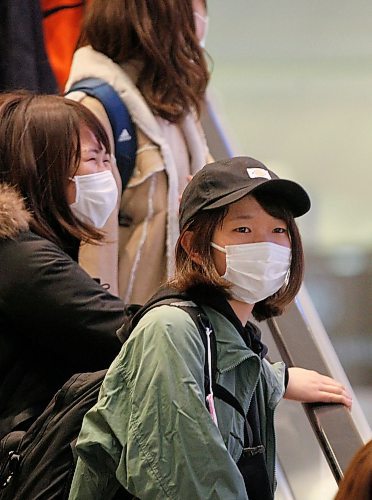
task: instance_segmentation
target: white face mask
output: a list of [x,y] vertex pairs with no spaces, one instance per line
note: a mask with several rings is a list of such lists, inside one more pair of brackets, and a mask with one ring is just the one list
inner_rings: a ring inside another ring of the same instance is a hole
[[[204,25],[203,35],[201,39],[199,41],[199,45],[203,48],[205,48],[206,40],[208,32],[209,22],[209,17],[207,16],[202,16],[199,12],[195,11],[193,13],[195,17],[201,21]],[[197,24],[197,20],[195,20],[195,24]]]
[[250,304],[254,304],[276,293],[285,283],[289,271],[291,259],[291,251],[289,248],[269,242],[265,242],[233,245],[227,245],[223,248],[216,244],[211,242],[212,247],[226,254],[226,272],[222,277],[228,281],[233,285],[230,290],[232,297],[237,300]]
[[111,171],[107,170],[102,172],[91,174],[76,176],[71,179],[75,183],[76,189],[76,201],[70,205],[71,211],[81,220],[90,224],[98,228],[102,228],[106,222],[116,205],[118,197],[118,192],[116,182]]

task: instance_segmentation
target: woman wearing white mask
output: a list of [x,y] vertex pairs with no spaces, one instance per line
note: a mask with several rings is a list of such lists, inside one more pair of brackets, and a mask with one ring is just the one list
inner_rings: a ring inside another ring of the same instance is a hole
[[[190,177],[211,159],[199,119],[209,77],[207,63],[202,46],[205,42],[208,20],[205,0],[91,0],[87,7],[79,47],[74,56],[66,90],[81,80],[90,77],[103,79],[113,87],[126,106],[134,123],[137,141],[137,152],[134,172],[120,199],[119,213],[109,219],[105,227],[111,241],[99,247],[85,245],[80,254],[80,264],[94,277],[98,276],[111,285],[112,293],[118,293],[125,302],[143,303],[174,273],[174,247],[179,234],[177,216],[180,197]],[[113,130],[104,108],[99,100],[79,91],[69,93],[67,97],[80,101],[94,112],[105,127],[114,150]]]
[[104,235],[97,227],[102,226],[114,208],[117,191],[110,167],[110,147],[104,130],[93,114],[83,106],[56,96],[41,96],[22,93],[0,95],[0,375],[0,438],[14,430],[26,430],[45,407],[55,393],[74,373],[105,369],[119,351],[121,344],[115,332],[123,320],[123,302],[107,291],[81,269],[77,262],[80,241],[100,242]]
[[[331,378],[300,368],[286,369],[283,363],[270,364],[265,358],[268,349],[262,344],[258,327],[250,322],[252,316],[259,320],[281,314],[299,290],[303,273],[303,254],[300,236],[294,219],[310,210],[310,200],[302,187],[292,181],[280,179],[259,162],[245,156],[209,164],[194,176],[183,194],[180,209],[180,236],[176,249],[176,274],[170,285],[172,294],[178,293],[182,303],[158,306],[143,314],[109,371],[103,385],[99,402],[86,416],[77,446],[80,457],[69,499],[90,498],[109,498],[119,483],[135,496],[144,499],[173,498],[269,500],[273,498],[275,486],[275,437],[273,423],[274,410],[282,397],[302,401],[324,401],[352,405],[344,388]],[[202,312],[200,319],[206,326],[204,341],[196,323],[185,309],[196,305]]]
[[72,182],[67,186],[67,196],[72,212],[81,220],[99,229],[103,227],[114,210],[118,200],[118,190],[116,182],[112,173],[112,158],[109,152],[99,140],[88,126],[82,125],[80,129],[80,133],[81,157],[73,176],[68,179]]

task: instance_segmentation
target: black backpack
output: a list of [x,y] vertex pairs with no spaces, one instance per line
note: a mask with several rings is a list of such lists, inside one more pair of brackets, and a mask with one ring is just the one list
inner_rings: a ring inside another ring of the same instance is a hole
[[1,470],[0,499],[36,500],[63,499],[68,498],[71,481],[75,466],[74,445],[81,427],[83,416],[97,401],[98,393],[106,371],[78,374],[71,377],[57,393],[44,411],[31,426],[28,431],[15,431],[4,437],[0,443]]
[[[26,432],[20,431],[11,432],[0,441],[0,500],[64,500],[68,498],[71,483],[76,463],[75,445],[85,413],[97,402],[99,390],[107,371],[77,374],[70,378],[56,394],[47,407]],[[126,307],[127,321],[121,329],[119,337],[124,341],[129,337],[130,333],[141,317],[150,309],[164,304],[176,305],[188,312],[195,322],[205,346],[206,338],[205,328],[209,326],[209,320],[199,307],[185,303],[183,295],[162,291],[144,306],[131,305]],[[124,500],[134,497],[121,487],[114,498]],[[206,393],[209,386],[208,364],[205,368],[206,377],[205,379]]]

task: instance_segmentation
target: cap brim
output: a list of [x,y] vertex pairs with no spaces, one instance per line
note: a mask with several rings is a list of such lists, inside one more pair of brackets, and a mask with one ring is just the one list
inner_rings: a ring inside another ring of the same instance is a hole
[[256,192],[267,193],[272,194],[286,201],[295,218],[303,215],[309,211],[311,206],[311,202],[309,197],[305,190],[297,183],[284,179],[274,179],[270,180],[262,179],[262,181],[257,179],[257,184],[254,186],[246,187],[233,192],[215,201],[211,204],[204,207],[203,210],[207,210],[224,206],[237,201],[249,194]]

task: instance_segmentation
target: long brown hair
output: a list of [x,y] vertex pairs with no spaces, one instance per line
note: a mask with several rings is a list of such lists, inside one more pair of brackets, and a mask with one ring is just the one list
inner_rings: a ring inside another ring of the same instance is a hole
[[[181,291],[186,291],[201,286],[209,289],[214,288],[226,296],[226,298],[231,298],[229,291],[229,283],[219,276],[214,264],[210,242],[217,227],[221,226],[228,210],[228,206],[198,212],[193,221],[183,229],[176,245],[176,267],[175,276],[170,284]],[[275,200],[259,192],[253,195],[267,213],[276,218],[283,220],[287,225],[291,246],[292,255],[288,282],[275,294],[255,304],[252,311],[254,318],[259,321],[282,314],[285,308],[296,296],[301,286],[304,269],[304,260],[303,249],[300,234],[292,213],[286,205],[284,200]],[[193,253],[198,255],[202,264],[195,262],[182,246],[181,241],[185,231],[191,231],[191,248]]]
[[209,77],[209,73],[203,51],[195,34],[195,24],[191,0],[91,0],[83,24],[82,34],[78,46],[90,45],[97,51],[103,53],[119,65],[129,61],[139,61],[140,69],[136,84],[153,112],[174,123],[179,122],[190,109],[195,109],[199,115]]
[[83,123],[92,131],[98,141],[110,152],[110,144],[104,129],[93,113],[80,104],[59,96],[45,95],[35,95],[25,92],[0,95],[0,181],[15,186],[24,198],[25,204],[32,215],[30,227],[35,233],[63,247],[63,236],[72,237],[85,241],[100,241],[103,237],[103,233],[76,218],[70,209],[66,196],[68,182],[78,167],[81,155],[80,144],[80,128]]
[[372,500],[372,441],[370,441],[358,450],[347,469],[344,477],[340,484],[335,500]]

